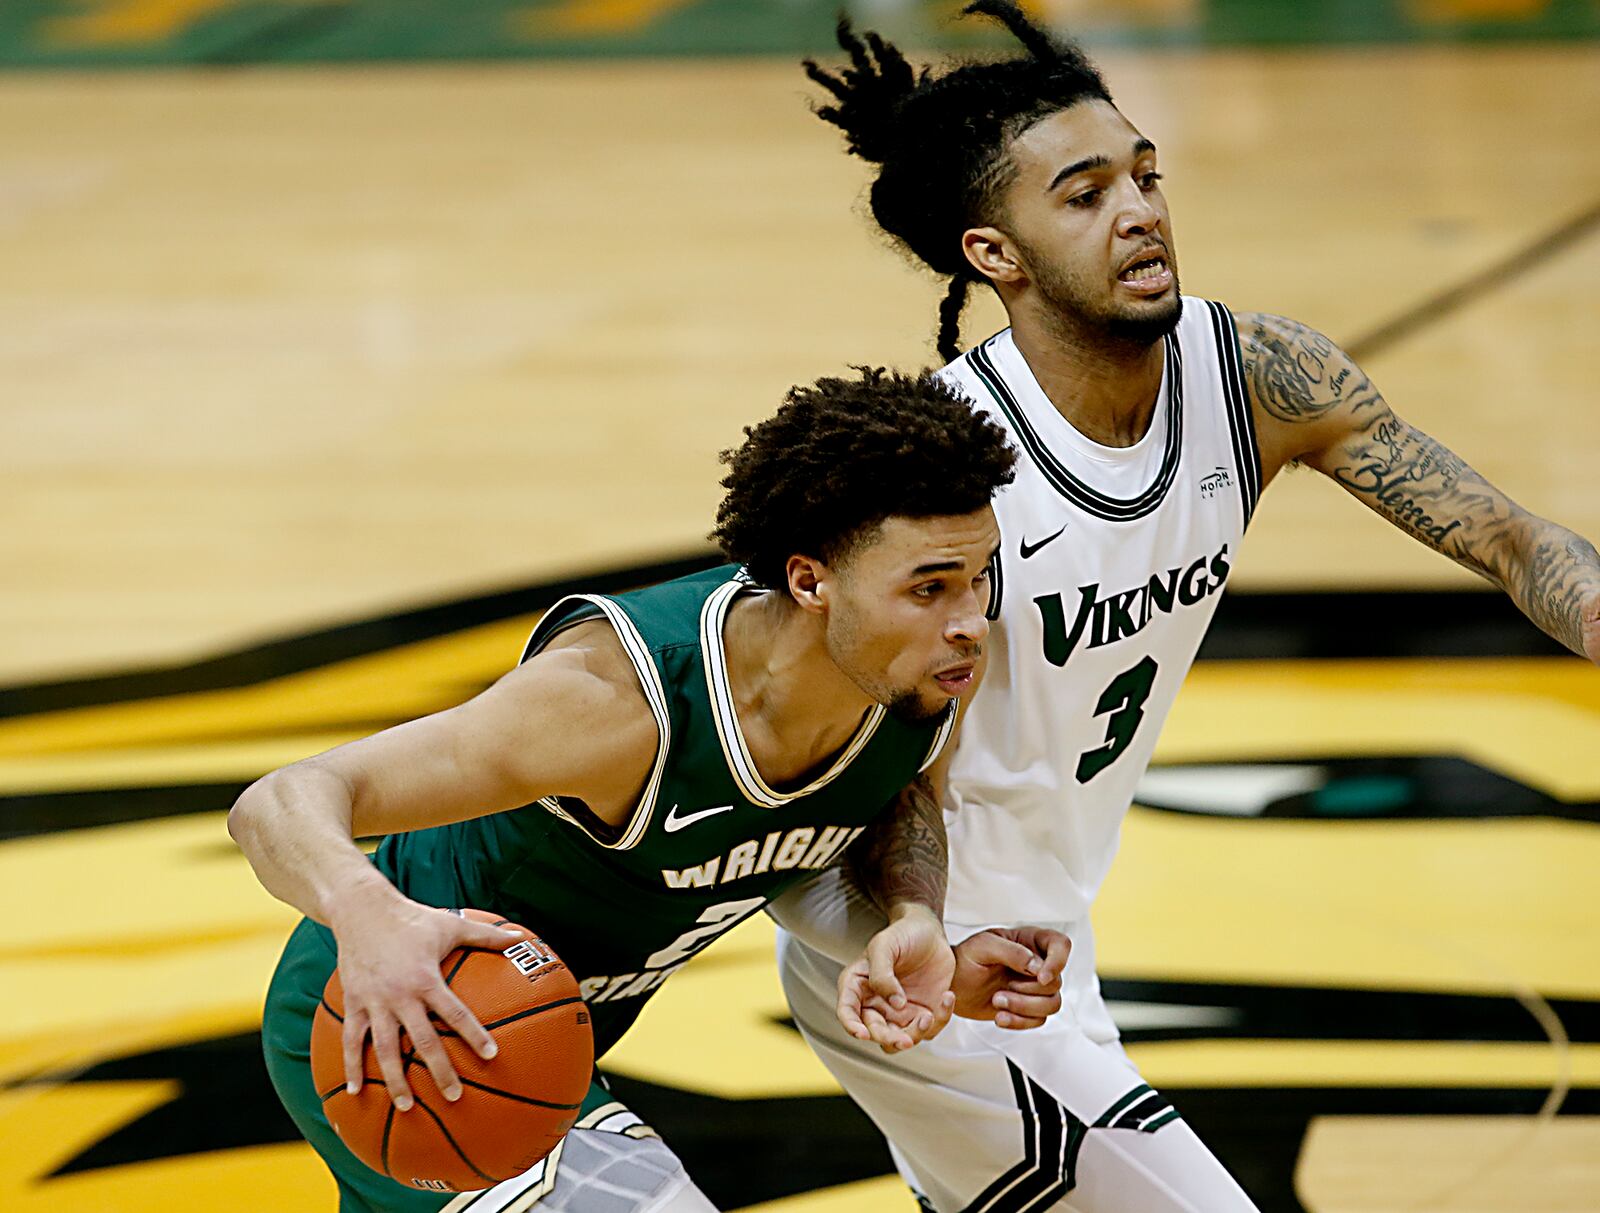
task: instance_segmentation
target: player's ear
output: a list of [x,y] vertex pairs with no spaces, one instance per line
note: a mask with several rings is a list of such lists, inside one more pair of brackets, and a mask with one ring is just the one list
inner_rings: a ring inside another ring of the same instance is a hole
[[1027,276],[1021,263],[1019,254],[1012,240],[998,228],[988,226],[969,229],[963,233],[962,248],[968,262],[983,278],[996,282],[1019,282]]
[[829,570],[826,563],[817,558],[800,555],[791,555],[787,561],[786,570],[787,583],[790,595],[803,610],[819,613],[826,610],[829,593]]

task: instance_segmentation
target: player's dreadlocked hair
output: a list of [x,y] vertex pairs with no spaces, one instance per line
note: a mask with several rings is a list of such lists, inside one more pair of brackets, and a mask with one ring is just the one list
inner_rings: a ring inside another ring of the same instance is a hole
[[832,562],[844,556],[890,516],[921,517],[964,514],[983,508],[1002,485],[1012,482],[1016,454],[1001,429],[938,379],[871,368],[858,368],[859,378],[826,378],[791,389],[776,415],[745,431],[745,443],[720,455],[729,470],[721,484],[727,489],[712,537],[732,560],[743,563],[757,582],[773,590],[786,591],[788,557],[799,553]]
[[964,64],[935,77],[928,68],[917,73],[898,49],[870,30],[858,38],[847,18],[840,19],[836,35],[851,64],[832,75],[810,60],[803,61],[806,74],[832,94],[837,102],[816,108],[817,115],[845,131],[849,152],[881,167],[869,197],[877,223],[938,274],[952,277],[941,307],[937,342],[940,355],[950,361],[958,355],[959,321],[969,287],[978,279],[959,247],[961,232],[985,222],[1014,170],[1007,154],[1008,143],[1041,119],[1084,99],[1112,100],[1102,77],[1080,48],[1037,29],[1009,0],[977,0],[962,11],[1002,21],[1027,50],[1027,56],[995,62]]

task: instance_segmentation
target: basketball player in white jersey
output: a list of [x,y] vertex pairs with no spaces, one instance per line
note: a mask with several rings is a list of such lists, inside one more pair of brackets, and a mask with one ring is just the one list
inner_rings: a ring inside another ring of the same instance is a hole
[[[1154,147],[1115,107],[1099,74],[1078,49],[1035,30],[1012,5],[989,0],[967,9],[1000,18],[1027,48],[1023,57],[918,74],[882,39],[839,31],[852,63],[837,74],[806,68],[834,97],[818,114],[845,131],[852,152],[880,166],[870,197],[876,221],[952,286],[941,311],[942,376],[1003,424],[1023,453],[1016,482],[995,501],[1002,539],[994,583],[997,615],[986,682],[970,706],[944,791],[950,855],[946,924],[952,942],[988,926],[1043,923],[1072,937],[1063,1013],[1029,1033],[958,1018],[941,1036],[905,1053],[884,1054],[846,1036],[831,1013],[841,953],[816,920],[835,912],[846,935],[860,900],[825,903],[831,887],[812,890],[806,929],[780,943],[784,983],[798,1022],[824,1062],[885,1133],[906,1181],[937,1212],[1248,1213],[1255,1206],[1163,1097],[1145,1084],[1121,1050],[1096,979],[1090,907],[1117,849],[1120,825],[1234,564],[1240,539],[1265,484],[1292,462],[1321,471],[1407,533],[1501,586],[1541,628],[1590,660],[1600,658],[1600,558],[1585,539],[1524,511],[1447,449],[1397,416],[1359,368],[1328,339],[1296,322],[1180,296],[1173,240]],[[957,357],[957,322],[969,285],[992,287],[1008,311],[1009,329]]]

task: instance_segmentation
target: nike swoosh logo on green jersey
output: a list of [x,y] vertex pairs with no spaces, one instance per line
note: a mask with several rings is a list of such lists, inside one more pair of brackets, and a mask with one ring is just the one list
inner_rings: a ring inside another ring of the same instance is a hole
[[735,806],[731,804],[713,807],[681,816],[677,815],[678,805],[674,804],[663,823],[664,829],[668,832],[675,832],[708,817],[732,810]]

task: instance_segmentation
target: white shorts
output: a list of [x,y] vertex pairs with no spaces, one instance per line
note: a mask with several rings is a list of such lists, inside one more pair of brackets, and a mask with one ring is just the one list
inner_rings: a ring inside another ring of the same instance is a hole
[[954,1019],[936,1039],[894,1056],[851,1038],[838,1023],[834,1008],[839,964],[781,930],[778,947],[780,975],[794,1017],[813,1051],[886,1136],[898,1168],[926,1208],[944,1213],[1257,1213],[1254,1204],[1166,1100],[1145,1083],[1116,1040],[1092,1041],[1063,1011],[1036,1030],[1006,1032],[991,1023]]

